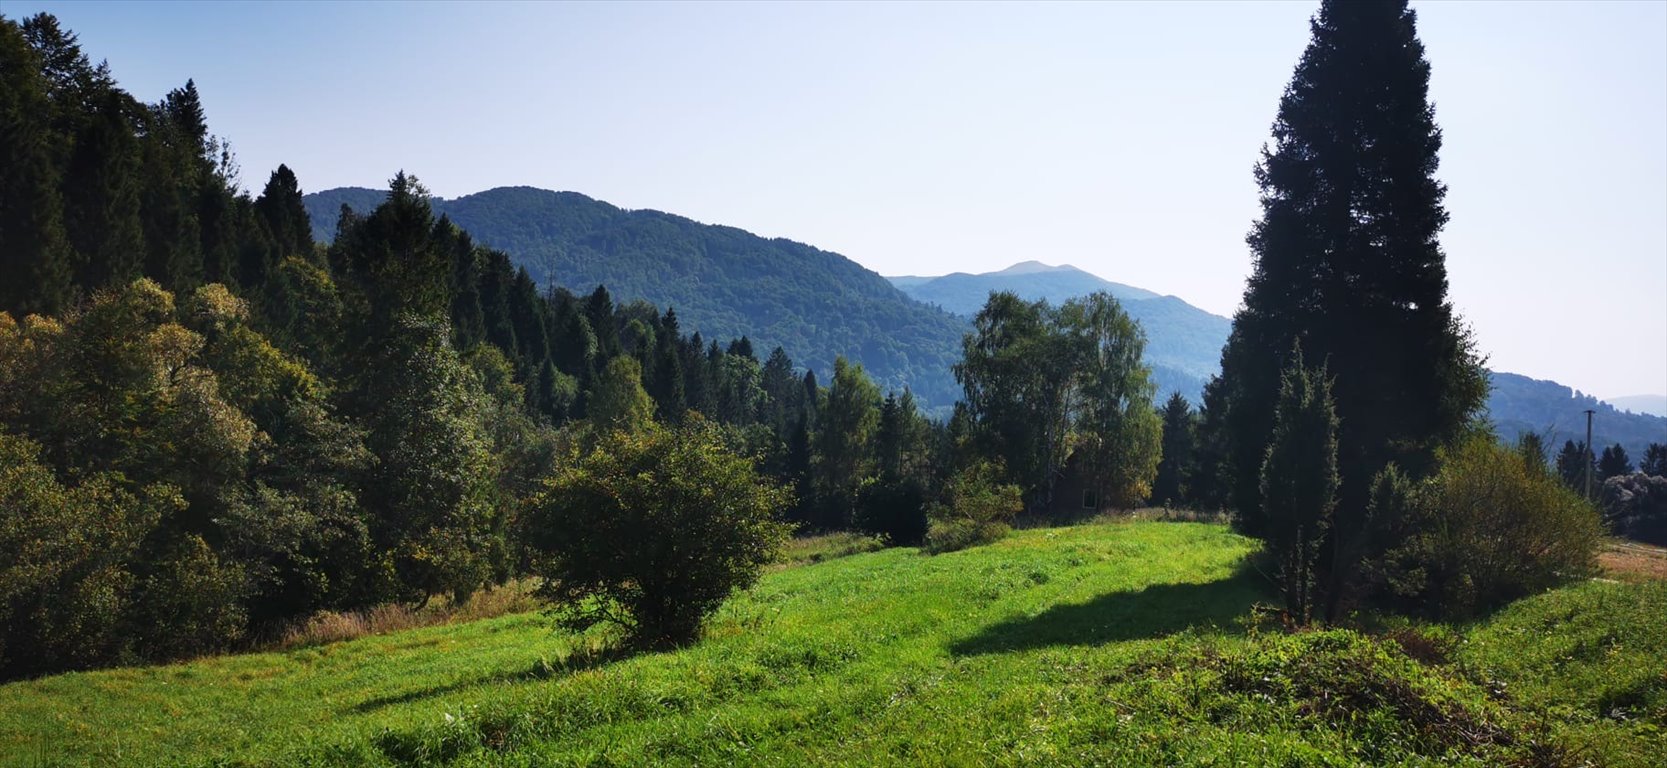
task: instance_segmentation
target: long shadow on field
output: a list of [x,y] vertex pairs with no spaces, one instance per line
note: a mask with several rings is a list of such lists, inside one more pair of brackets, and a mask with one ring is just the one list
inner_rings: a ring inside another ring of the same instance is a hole
[[1102,595],[1087,603],[1056,606],[1035,617],[1007,621],[988,627],[981,633],[954,643],[949,650],[959,656],[996,653],[1056,646],[1097,645],[1112,642],[1163,637],[1192,627],[1213,626],[1236,630],[1234,620],[1247,614],[1253,603],[1269,598],[1266,580],[1246,566],[1231,577],[1208,583],[1157,584],[1133,591],[1120,591]]
[[468,678],[420,689],[370,698],[353,706],[351,710],[361,713],[369,712],[392,706],[441,696],[475,686],[557,678],[583,670],[597,668],[635,655],[631,649],[616,647],[577,651],[563,659],[553,662],[542,658],[532,664],[529,669],[518,671],[505,671]]

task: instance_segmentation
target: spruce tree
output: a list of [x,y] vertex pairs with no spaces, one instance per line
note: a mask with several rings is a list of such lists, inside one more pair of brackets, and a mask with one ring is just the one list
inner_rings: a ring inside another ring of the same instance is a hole
[[1153,483],[1152,503],[1169,506],[1186,504],[1185,475],[1193,460],[1195,436],[1195,417],[1190,404],[1179,392],[1174,392],[1160,410],[1162,422],[1162,450],[1156,478]]
[[274,170],[256,203],[257,209],[267,225],[272,237],[280,252],[280,257],[291,255],[309,256],[313,246],[310,219],[303,205],[303,194],[296,176],[286,165],[281,164]]
[[0,17],[0,310],[52,313],[66,307],[72,296],[72,271],[71,256],[63,228],[57,169],[54,162],[54,134],[48,121],[50,109],[41,62],[16,23]]
[[1300,346],[1288,356],[1291,361],[1282,377],[1272,437],[1258,478],[1268,539],[1279,569],[1280,580],[1289,613],[1297,623],[1308,623],[1316,603],[1316,563],[1336,505],[1340,481],[1338,470],[1338,420],[1334,410],[1326,368],[1310,369],[1305,367]]
[[1638,467],[1639,471],[1648,475],[1657,476],[1667,476],[1667,444],[1657,443],[1649,443]]
[[1557,471],[1566,486],[1584,495],[1586,478],[1589,471],[1595,474],[1596,470],[1595,457],[1583,441],[1566,440],[1556,460]]
[[1625,448],[1618,444],[1604,449],[1598,462],[1598,469],[1597,482],[1605,481],[1612,477],[1633,473],[1633,467]]
[[[1391,461],[1418,476],[1432,469],[1436,449],[1456,439],[1485,398],[1487,384],[1469,336],[1448,300],[1444,255],[1437,238],[1448,217],[1442,203],[1446,188],[1435,178],[1441,138],[1428,97],[1430,67],[1416,33],[1416,17],[1404,0],[1326,1],[1311,22],[1312,38],[1280,103],[1272,140],[1256,169],[1263,213],[1246,240],[1256,261],[1222,361],[1233,494],[1242,528],[1255,535],[1267,532],[1258,470],[1273,430],[1281,376],[1295,342],[1333,374],[1342,485],[1333,530],[1350,537],[1363,529],[1370,480]],[[1324,563],[1330,572],[1327,613],[1335,610],[1352,564]]]

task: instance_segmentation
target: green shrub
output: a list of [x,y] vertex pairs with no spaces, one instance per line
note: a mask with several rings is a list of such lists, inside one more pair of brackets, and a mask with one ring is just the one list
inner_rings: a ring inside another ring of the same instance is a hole
[[702,622],[736,589],[750,586],[786,540],[789,528],[774,517],[791,504],[790,492],[760,477],[749,459],[726,450],[720,428],[695,415],[676,431],[652,424],[637,432],[608,431],[583,453],[564,463],[529,504],[525,520],[528,547],[534,552],[534,570],[546,580],[542,593],[556,603],[565,623],[580,630],[607,620],[626,628],[629,642],[639,647],[664,647],[694,640]]
[[170,489],[158,488],[144,500],[122,490],[110,475],[97,474],[73,487],[62,486],[51,470],[39,461],[39,448],[33,442],[0,432],[0,679],[115,662],[130,645],[122,629],[134,596],[133,556],[165,507],[177,509],[179,502]]
[[925,537],[924,551],[934,554],[962,549],[999,540],[1010,532],[1010,522],[1023,508],[1022,490],[1017,486],[997,482],[1002,473],[999,465],[986,461],[980,461],[957,473],[946,485],[944,502],[933,504],[928,513],[930,522]]
[[1396,490],[1381,482],[1374,507],[1401,509],[1402,519],[1391,524],[1398,543],[1368,565],[1367,573],[1393,598],[1407,601],[1407,606],[1428,613],[1464,617],[1593,573],[1602,533],[1596,508],[1557,481],[1548,468],[1525,460],[1523,453],[1501,446],[1490,437],[1479,434],[1442,453],[1440,472],[1414,490]]

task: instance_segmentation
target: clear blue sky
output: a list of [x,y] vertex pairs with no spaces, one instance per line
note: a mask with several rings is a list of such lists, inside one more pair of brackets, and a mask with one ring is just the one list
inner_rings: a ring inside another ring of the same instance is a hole
[[[233,142],[246,185],[258,188],[279,161],[294,167],[306,189],[378,185],[404,167],[445,197],[511,184],[578,191],[629,208],[655,208],[834,249],[885,275],[985,271],[1028,259],[1074,264],[1107,278],[1171,294],[1223,315],[1236,308],[1251,261],[1242,240],[1258,211],[1251,170],[1307,34],[1314,3],[907,4],[207,3],[157,4],[2,0],[0,11],[14,18],[47,9],[78,34],[93,58],[108,58],[124,88],[148,101],[195,77],[214,131]],[[1667,392],[1667,2],[1416,3],[1433,70],[1432,95],[1446,140],[1439,176],[1450,185],[1446,248],[1454,298],[1496,368],[1557,380],[1600,396]]]

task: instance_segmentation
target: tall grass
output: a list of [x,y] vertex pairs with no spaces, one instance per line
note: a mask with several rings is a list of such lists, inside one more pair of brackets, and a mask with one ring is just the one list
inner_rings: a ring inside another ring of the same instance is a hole
[[366,609],[344,612],[320,611],[279,633],[278,638],[263,648],[284,650],[344,641],[425,627],[486,619],[538,610],[545,604],[534,595],[535,584],[530,581],[514,581],[476,591],[463,603],[455,603],[447,596],[437,596],[420,607],[403,604],[385,604]]

